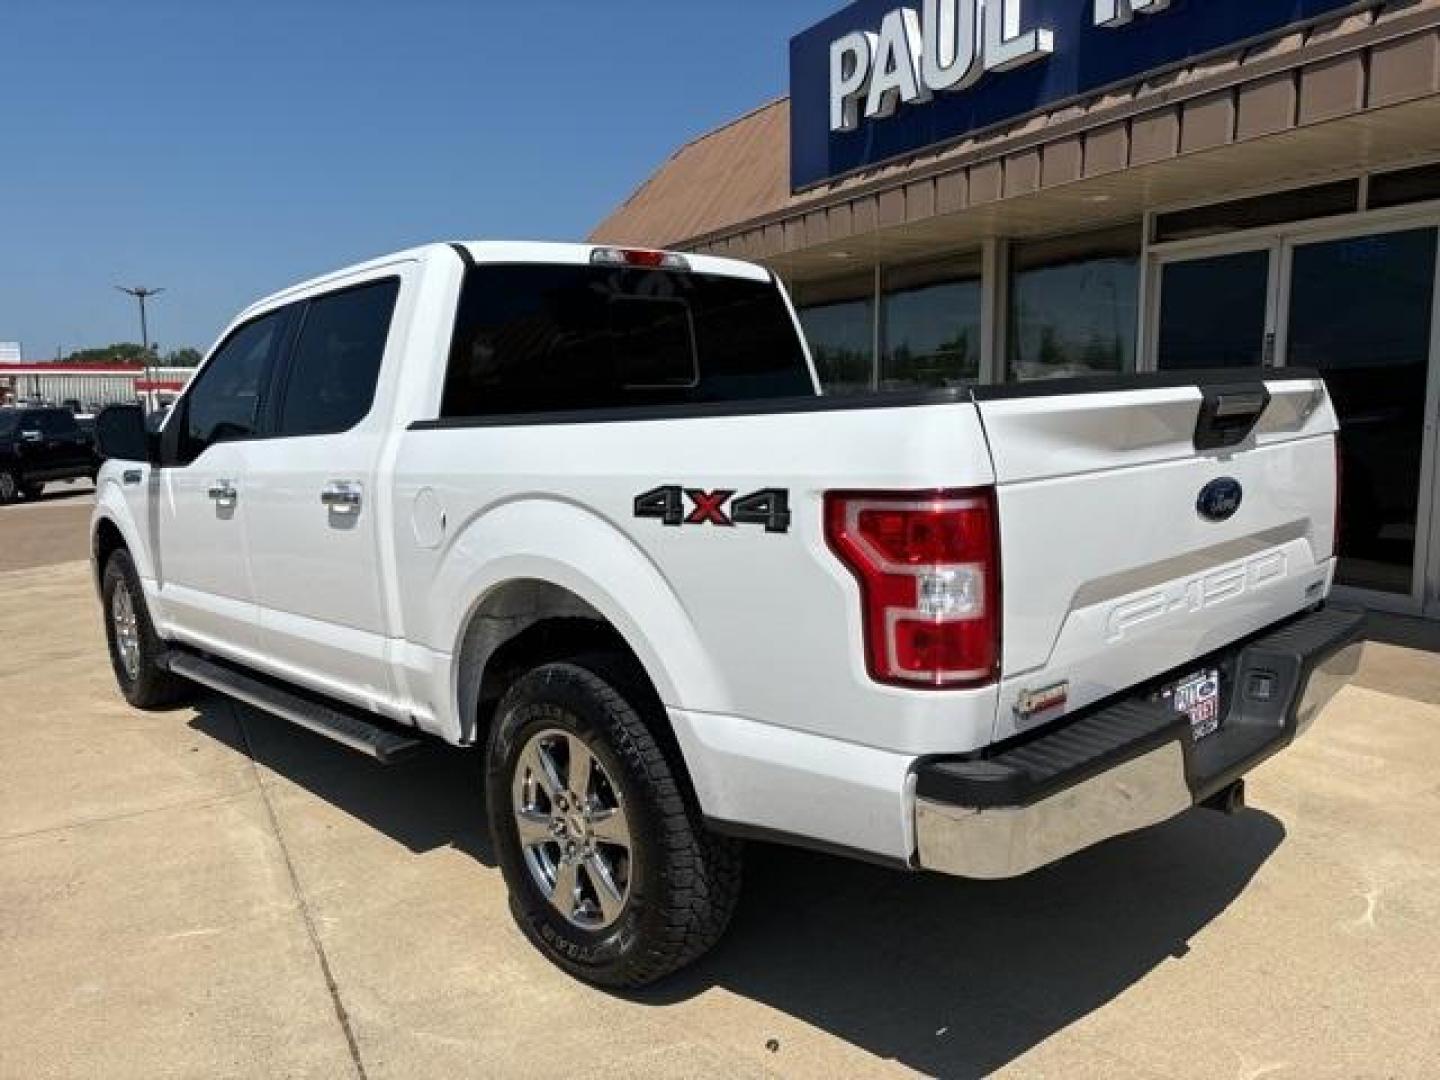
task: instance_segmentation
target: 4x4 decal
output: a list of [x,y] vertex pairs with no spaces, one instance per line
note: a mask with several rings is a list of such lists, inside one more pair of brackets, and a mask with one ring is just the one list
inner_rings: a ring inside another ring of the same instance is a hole
[[789,532],[792,516],[789,507],[789,493],[786,489],[766,488],[738,498],[734,490],[719,489],[711,491],[672,485],[653,488],[634,499],[634,517],[658,520],[668,527],[709,524],[726,529],[742,525],[763,526],[767,532],[781,534]]

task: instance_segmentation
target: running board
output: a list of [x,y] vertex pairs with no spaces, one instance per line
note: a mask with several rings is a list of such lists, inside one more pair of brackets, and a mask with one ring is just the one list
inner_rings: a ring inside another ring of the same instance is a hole
[[167,661],[171,672],[281,718],[369,756],[383,764],[391,764],[417,751],[423,745],[420,739],[391,729],[341,705],[327,703],[315,697],[229,664],[177,649],[172,646]]

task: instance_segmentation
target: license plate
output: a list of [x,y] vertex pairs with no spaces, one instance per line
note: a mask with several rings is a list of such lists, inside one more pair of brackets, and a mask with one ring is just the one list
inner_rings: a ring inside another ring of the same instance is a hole
[[1215,733],[1220,728],[1220,676],[1218,670],[1212,669],[1189,676],[1162,692],[1162,697],[1169,700],[1175,712],[1186,716],[1190,723],[1193,737],[1197,742]]

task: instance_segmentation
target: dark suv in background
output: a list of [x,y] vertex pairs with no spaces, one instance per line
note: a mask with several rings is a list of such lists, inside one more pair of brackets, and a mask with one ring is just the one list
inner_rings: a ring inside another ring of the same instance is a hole
[[18,409],[0,409],[0,504],[12,502],[20,496],[30,499],[38,498],[47,482],[80,478],[93,479],[99,468],[100,460],[90,439],[71,412],[63,408],[22,408]]

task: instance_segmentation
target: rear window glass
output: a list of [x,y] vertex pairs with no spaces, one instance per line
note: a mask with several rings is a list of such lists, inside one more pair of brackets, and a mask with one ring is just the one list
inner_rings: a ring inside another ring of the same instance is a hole
[[771,283],[669,270],[557,265],[491,265],[469,270],[458,313],[442,409],[445,419],[526,413],[675,405],[816,396],[800,339],[778,289]]

